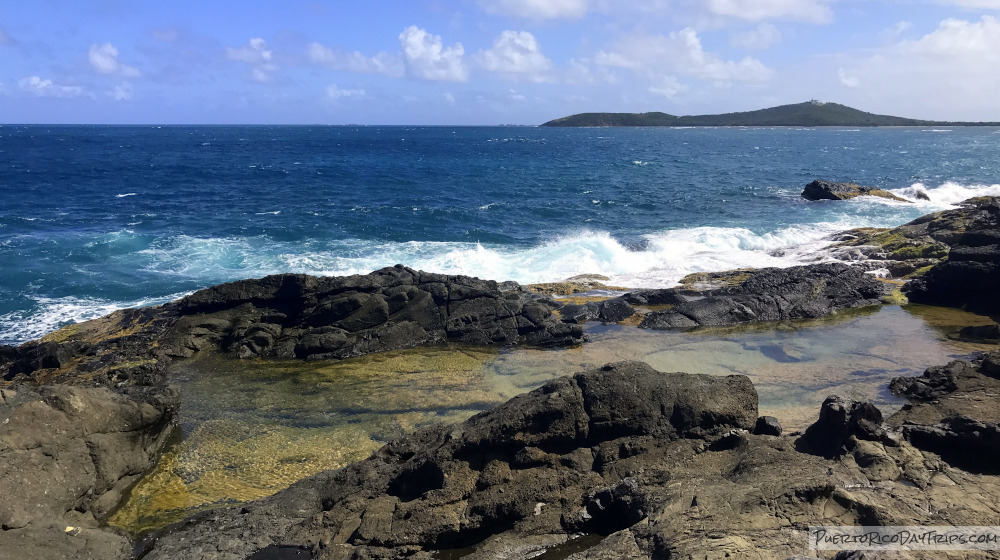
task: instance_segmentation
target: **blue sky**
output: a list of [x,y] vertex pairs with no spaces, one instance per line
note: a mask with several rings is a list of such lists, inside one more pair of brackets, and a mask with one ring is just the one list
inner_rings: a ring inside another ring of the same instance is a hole
[[556,0],[266,1],[0,0],[0,123],[533,124],[581,111],[662,111],[680,115],[748,110],[815,99],[842,103],[873,112],[928,119],[1000,121],[1000,0]]

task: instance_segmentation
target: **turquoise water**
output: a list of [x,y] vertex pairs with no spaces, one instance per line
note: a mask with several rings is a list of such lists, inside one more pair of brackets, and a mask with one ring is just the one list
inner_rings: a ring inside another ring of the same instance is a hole
[[[604,273],[616,284],[637,287],[670,286],[687,273],[747,266],[785,266],[817,259],[824,235],[852,227],[897,225],[975,195],[1000,194],[1000,131],[990,128],[956,128],[946,132],[915,128],[845,129],[554,129],[511,127],[171,127],[15,126],[0,126],[0,344],[28,340],[69,322],[99,316],[118,308],[167,301],[201,287],[235,279],[288,271],[332,275],[362,273],[397,263],[433,271],[525,282],[557,281],[581,273]],[[803,185],[815,178],[852,181],[884,188],[911,199],[922,189],[932,200],[909,204],[872,200],[808,203],[799,197]]]

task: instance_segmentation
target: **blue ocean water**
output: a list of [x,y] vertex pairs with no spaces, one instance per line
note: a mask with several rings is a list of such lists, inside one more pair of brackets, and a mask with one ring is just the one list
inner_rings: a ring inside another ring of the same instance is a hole
[[[823,236],[854,226],[895,226],[977,195],[1000,193],[1000,130],[992,128],[921,129],[917,128],[839,129],[749,128],[553,129],[518,127],[24,126],[0,125],[0,343],[20,343],[70,322],[96,317],[122,307],[160,303],[215,283],[282,272],[334,275],[362,273],[398,263],[426,270],[524,282],[554,281],[585,273],[605,274],[616,284],[635,287],[671,286],[687,273],[747,266],[786,266],[820,258]],[[799,196],[805,183],[817,178],[854,181],[887,189],[913,200],[920,189],[931,197],[911,204],[861,199],[842,202],[806,202]]]

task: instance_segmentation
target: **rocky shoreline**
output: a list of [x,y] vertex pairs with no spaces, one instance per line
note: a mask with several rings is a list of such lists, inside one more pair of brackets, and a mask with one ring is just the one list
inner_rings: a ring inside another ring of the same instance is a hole
[[[846,232],[831,250],[856,254],[861,266],[828,263],[723,274],[705,289],[638,290],[602,302],[566,303],[512,284],[426,273],[399,266],[360,276],[334,278],[282,275],[215,286],[160,307],[125,310],[61,330],[19,347],[0,347],[0,493],[12,497],[0,504],[0,558],[24,558],[43,552],[47,558],[285,558],[420,558],[437,551],[468,558],[527,558],[584,534],[599,535],[573,558],[650,557],[784,557],[803,552],[802,530],[810,524],[995,525],[1000,486],[997,482],[999,353],[929,369],[922,379],[893,381],[893,389],[914,402],[884,422],[872,405],[833,398],[824,403],[819,420],[803,434],[781,434],[773,419],[758,419],[756,392],[747,378],[659,373],[641,363],[620,363],[560,379],[461,424],[425,429],[386,446],[367,460],[308,478],[273,496],[241,507],[199,514],[139,544],[101,525],[131,487],[155,462],[176,431],[177,393],[168,385],[166,366],[210,349],[237,358],[328,360],[451,341],[481,345],[567,346],[584,343],[582,321],[624,322],[652,329],[681,329],[816,317],[891,300],[902,282],[886,282],[864,271],[921,272],[902,289],[911,301],[1000,313],[997,286],[1000,200],[984,197],[892,230]],[[945,479],[979,494],[973,499],[948,486]]]

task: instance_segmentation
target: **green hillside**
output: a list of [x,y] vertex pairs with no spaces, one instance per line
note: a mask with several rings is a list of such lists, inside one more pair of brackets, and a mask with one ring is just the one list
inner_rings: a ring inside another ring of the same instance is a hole
[[549,121],[541,125],[550,127],[621,126],[837,126],[863,127],[882,126],[964,126],[985,125],[996,126],[1000,123],[957,122],[932,121],[873,114],[835,103],[810,101],[802,103],[787,105],[753,111],[712,115],[674,116],[660,112],[640,113],[582,113]]

